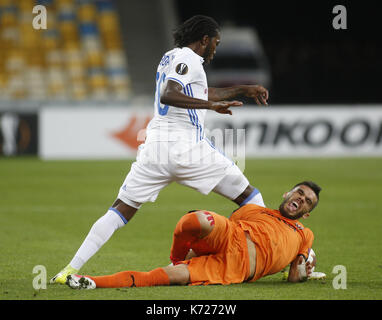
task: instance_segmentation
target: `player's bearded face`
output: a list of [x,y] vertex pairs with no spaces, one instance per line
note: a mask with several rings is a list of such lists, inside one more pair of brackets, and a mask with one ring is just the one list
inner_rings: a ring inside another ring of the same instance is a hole
[[287,208],[290,202],[288,199],[285,199],[281,204],[279,208],[280,213],[285,217],[289,219],[296,220],[301,218],[306,212],[297,212],[291,213],[289,209]]
[[210,38],[204,53],[203,57],[205,61],[206,64],[209,64],[214,57],[216,53],[216,48],[220,41],[220,37],[219,34],[215,37]]
[[315,203],[317,202],[317,198],[313,191],[308,187],[303,185],[297,187],[291,191],[284,195],[284,200],[279,207],[280,213],[285,217],[290,219],[295,220],[299,219],[310,212],[314,207]]

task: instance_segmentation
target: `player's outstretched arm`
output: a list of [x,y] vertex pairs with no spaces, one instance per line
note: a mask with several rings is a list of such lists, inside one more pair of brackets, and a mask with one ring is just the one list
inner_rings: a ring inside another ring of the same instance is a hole
[[172,80],[168,80],[163,92],[161,95],[160,102],[163,104],[181,108],[196,109],[208,109],[213,110],[219,113],[226,114],[232,114],[232,111],[228,109],[231,107],[240,107],[243,103],[239,101],[208,101],[191,97],[184,94],[182,88],[180,84]]
[[263,87],[259,85],[239,85],[230,87],[222,88],[216,88],[210,87],[208,93],[209,93],[208,97],[209,101],[219,101],[223,100],[232,99],[238,96],[243,96],[253,98],[258,105],[268,105],[267,101],[269,96],[268,90]]

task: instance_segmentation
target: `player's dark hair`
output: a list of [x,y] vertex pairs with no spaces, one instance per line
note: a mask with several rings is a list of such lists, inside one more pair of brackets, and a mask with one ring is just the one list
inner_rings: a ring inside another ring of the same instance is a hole
[[206,35],[210,37],[215,37],[220,29],[218,23],[212,18],[207,16],[201,15],[195,15],[187,20],[182,24],[176,28],[173,34],[174,42],[177,47],[184,47],[190,44],[200,40]]
[[317,197],[317,201],[313,208],[318,204],[319,196],[319,194],[322,189],[322,188],[315,183],[311,181],[304,181],[295,185],[292,189],[292,190],[297,187],[301,185],[304,185],[308,187],[313,190]]

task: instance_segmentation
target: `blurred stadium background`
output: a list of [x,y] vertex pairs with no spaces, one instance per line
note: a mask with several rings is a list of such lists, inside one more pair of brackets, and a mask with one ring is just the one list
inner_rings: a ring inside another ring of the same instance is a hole
[[[333,107],[350,106],[366,107],[380,104],[382,100],[379,77],[382,73],[381,48],[372,4],[346,2],[348,30],[334,30],[332,25],[334,1],[322,1],[306,6],[297,1],[282,3],[258,2],[253,8],[245,1],[193,1],[161,0],[155,1],[119,0],[0,0],[0,150],[3,155],[38,154],[44,131],[38,115],[45,108],[52,109],[64,106],[78,110],[85,106],[105,110],[118,107],[151,111],[155,82],[153,75],[163,53],[172,47],[172,31],[177,24],[195,14],[212,15],[222,26],[222,42],[215,60],[206,68],[210,86],[221,86],[243,83],[260,83],[270,90],[270,105],[277,106],[309,107],[317,105]],[[44,5],[47,10],[47,29],[36,30],[32,26],[34,5]]]
[[[332,25],[334,1],[322,1],[306,6],[297,1],[282,3],[260,2],[252,7],[245,1],[194,1],[160,0],[156,1],[118,0],[0,0],[0,150],[3,155],[42,154],[43,134],[48,135],[41,120],[41,110],[65,107],[78,110],[89,107],[104,111],[118,106],[128,110],[148,110],[150,116],[155,88],[154,73],[163,53],[172,47],[172,31],[177,24],[195,14],[206,14],[214,17],[222,26],[222,42],[215,59],[210,66],[206,66],[210,86],[222,86],[244,83],[260,83],[270,90],[269,103],[273,106],[311,107],[317,105],[332,107],[365,107],[379,105],[382,100],[379,77],[382,73],[381,48],[376,26],[375,11],[370,4],[346,2],[348,30],[334,30]],[[47,29],[36,30],[32,26],[33,18],[37,15],[32,12],[34,5],[43,5],[47,10]],[[361,137],[350,144],[357,145],[372,126],[362,124],[354,126],[354,132],[361,131]],[[134,151],[137,145],[125,144]]]

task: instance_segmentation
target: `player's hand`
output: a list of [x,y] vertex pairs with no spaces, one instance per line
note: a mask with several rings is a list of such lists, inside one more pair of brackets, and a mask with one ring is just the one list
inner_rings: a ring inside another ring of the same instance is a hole
[[233,107],[239,107],[243,105],[244,104],[240,101],[220,101],[216,102],[212,102],[209,109],[210,109],[222,114],[228,114],[232,115],[232,111],[228,108]]
[[309,261],[307,261],[305,265],[306,273],[307,277],[309,277],[310,276],[312,272],[313,264]]
[[263,87],[259,85],[249,85],[246,87],[246,91],[245,96],[248,97],[253,98],[258,105],[263,105],[267,106],[268,105],[267,101],[269,96],[268,90]]
[[[293,261],[290,266],[288,278],[289,283],[290,282],[297,282],[304,281],[309,273],[306,272],[306,275],[302,275],[298,267],[304,264],[304,259],[303,257],[299,255]],[[305,271],[309,271],[308,270],[306,266],[307,264],[304,265]],[[310,273],[311,271],[311,266],[310,268]]]

